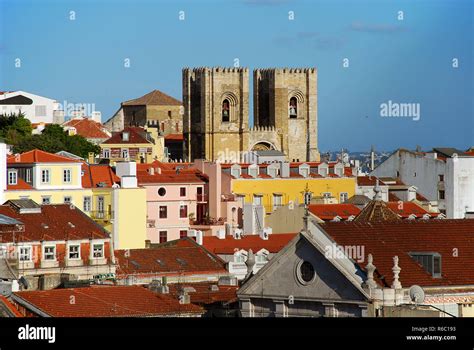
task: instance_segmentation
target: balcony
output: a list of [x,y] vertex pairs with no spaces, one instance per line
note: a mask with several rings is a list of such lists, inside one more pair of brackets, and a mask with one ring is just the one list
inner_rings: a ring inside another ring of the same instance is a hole
[[90,211],[89,213],[91,218],[94,220],[107,221],[109,221],[113,219],[113,212],[103,211]]

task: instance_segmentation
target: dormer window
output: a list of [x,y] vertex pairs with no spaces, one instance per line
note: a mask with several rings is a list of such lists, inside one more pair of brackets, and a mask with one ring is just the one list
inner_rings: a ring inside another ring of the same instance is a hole
[[289,117],[292,118],[297,118],[297,101],[296,97],[292,97],[291,99],[290,97],[289,108]]
[[441,256],[439,253],[417,252],[409,253],[410,257],[423,267],[423,268],[435,278],[442,278],[441,271]]
[[224,100],[222,103],[222,122],[229,122],[230,120],[230,103],[228,99],[224,99]]
[[130,141],[129,140],[129,132],[123,132],[122,135],[122,140],[126,142]]
[[259,171],[259,167],[255,165],[253,165],[248,167],[248,173],[251,177],[256,178],[258,175]]

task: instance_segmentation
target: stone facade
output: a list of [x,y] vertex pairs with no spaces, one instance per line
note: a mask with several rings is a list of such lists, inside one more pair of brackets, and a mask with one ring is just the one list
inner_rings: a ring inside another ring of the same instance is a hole
[[317,72],[315,68],[295,69],[258,69],[254,71],[254,106],[255,126],[249,129],[249,68],[183,68],[183,102],[184,106],[183,129],[185,144],[185,156],[189,160],[202,158],[213,161],[239,161],[243,153],[252,150],[276,149],[284,152],[288,159],[298,161],[319,161],[319,154],[317,144]]

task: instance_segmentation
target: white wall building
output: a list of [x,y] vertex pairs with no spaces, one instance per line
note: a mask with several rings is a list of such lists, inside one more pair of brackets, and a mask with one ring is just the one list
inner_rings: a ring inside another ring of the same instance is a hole
[[465,212],[474,211],[474,157],[463,155],[464,152],[453,149],[444,149],[435,149],[430,152],[415,152],[403,149],[397,150],[386,160],[370,173],[378,177],[391,177],[398,178],[407,185],[414,185],[418,191],[430,201],[437,201],[440,212],[446,214],[446,218],[465,218]]
[[4,193],[6,189],[7,183],[7,168],[6,163],[7,163],[6,159],[7,155],[7,147],[5,143],[1,142],[0,143],[0,205],[4,203],[5,201],[5,195]]
[[24,113],[27,119],[28,119],[33,123],[54,123],[59,124],[64,122],[64,112],[60,108],[60,104],[55,100],[23,91],[16,91],[12,92],[6,92],[0,93],[0,114],[17,114],[20,112]]

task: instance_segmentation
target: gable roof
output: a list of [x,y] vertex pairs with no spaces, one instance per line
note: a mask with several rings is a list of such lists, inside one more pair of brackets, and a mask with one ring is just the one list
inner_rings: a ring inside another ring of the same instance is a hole
[[253,249],[252,250],[255,254],[262,249],[266,249],[270,253],[277,253],[290,241],[295,237],[296,233],[291,233],[287,234],[271,234],[268,236],[268,240],[264,240],[258,235],[245,235],[240,238],[242,239],[236,239],[232,236],[228,235],[223,240],[215,236],[203,236],[203,246],[207,249],[215,254],[228,255],[234,254],[236,251]]
[[[138,127],[125,127],[122,131],[118,132],[114,132],[111,137],[104,141],[102,144],[147,144],[151,145],[153,143],[147,139],[146,133],[147,133],[145,129]],[[129,135],[128,141],[123,140],[123,133],[128,131]]]
[[158,90],[154,90],[138,98],[122,102],[122,106],[130,106],[145,105],[176,106],[181,106],[182,102]]
[[[160,316],[186,314],[203,314],[203,308],[192,304],[180,304],[178,300],[166,295],[155,293],[141,286],[93,286],[91,287],[45,290],[41,291],[25,291],[13,293],[12,298],[15,302],[29,308],[33,307],[39,310],[44,316],[59,317],[129,317]],[[70,304],[71,296],[74,296],[74,304]]]
[[18,155],[14,155],[8,156],[7,160],[7,164],[22,164],[45,163],[78,163],[81,161],[77,160],[51,153],[36,149],[30,151],[22,153]]
[[[365,255],[372,254],[379,278],[379,283],[390,286],[393,281],[393,258],[396,254],[399,258],[399,265],[401,269],[400,278],[402,285],[408,287],[414,284],[425,286],[473,285],[474,275],[474,219],[447,219],[443,220],[403,220],[396,222],[375,223],[339,222],[328,222],[320,226],[325,232],[341,246],[364,246]],[[435,252],[441,254],[441,278],[435,278],[409,256],[409,252]],[[453,254],[455,248],[460,254]]]
[[208,251],[189,238],[184,238],[158,245],[153,248],[121,250],[116,250],[115,253],[117,264],[117,274],[118,278],[123,278],[127,275],[132,274],[137,274],[154,273],[166,275],[201,274],[211,273],[226,274],[225,263],[218,257]]
[[102,124],[95,121],[90,118],[82,117],[84,118],[78,118],[72,119],[64,123],[63,126],[69,127],[73,127],[76,129],[76,133],[81,136],[88,139],[109,139],[110,135]]
[[354,216],[359,214],[361,210],[353,204],[349,204],[309,204],[309,211],[313,214],[319,218],[323,220],[331,220],[338,216],[346,221],[350,216]]
[[20,232],[16,231],[5,230],[0,233],[0,242],[13,242],[14,237],[16,242],[45,241],[63,240],[96,239],[109,239],[109,233],[80,210],[68,204],[48,205],[42,205],[39,212],[28,213],[26,212],[21,213],[17,210],[7,201],[5,205],[0,205],[0,214],[19,221],[24,225],[24,231]]

